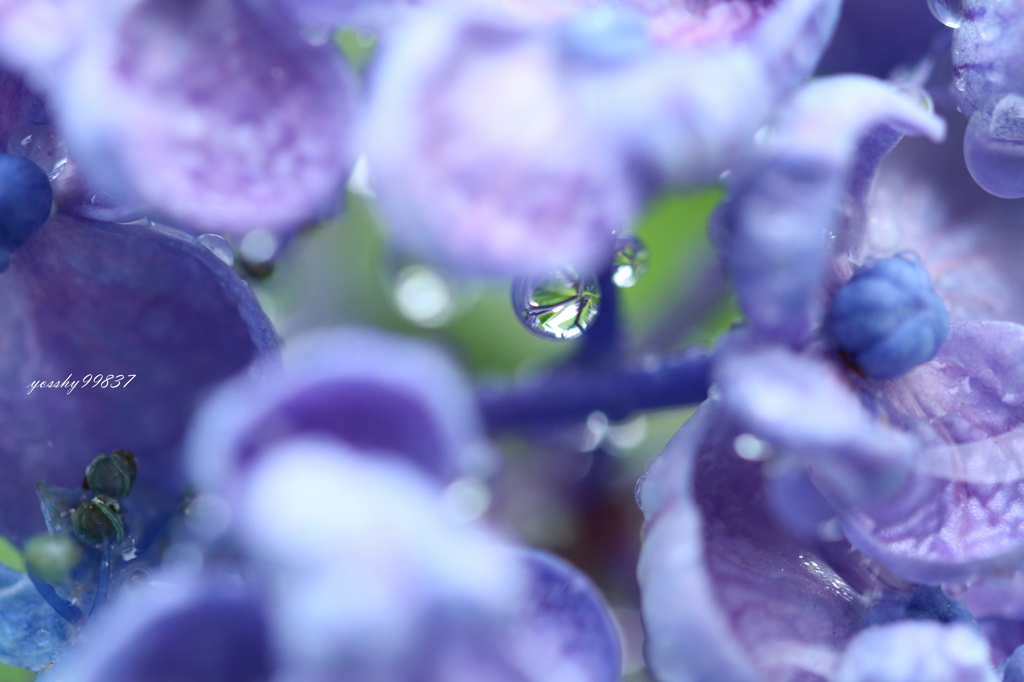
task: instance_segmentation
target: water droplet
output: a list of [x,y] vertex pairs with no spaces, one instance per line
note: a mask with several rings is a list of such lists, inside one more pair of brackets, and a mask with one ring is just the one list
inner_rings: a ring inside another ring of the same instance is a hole
[[513,308],[523,325],[534,334],[545,338],[563,340],[579,338],[596,318],[600,301],[600,289],[596,278],[592,276],[582,276],[567,268],[548,275],[517,279],[513,284],[512,295]]
[[735,452],[742,458],[749,461],[765,461],[771,454],[771,448],[768,443],[748,433],[744,433],[735,437],[733,444]]
[[229,266],[233,265],[234,261],[234,254],[231,245],[221,236],[214,234],[205,234],[195,238],[195,242],[205,247],[224,263]]
[[1024,197],[1024,98],[1012,94],[1002,97],[990,116],[980,109],[972,114],[964,137],[964,158],[970,174],[979,185],[988,192],[998,197],[1010,199]]
[[424,265],[411,265],[399,271],[394,290],[395,303],[400,313],[409,320],[423,327],[440,327],[451,319],[454,307],[452,291],[445,279],[434,270]]
[[66,145],[62,139],[57,136],[53,128],[47,125],[28,123],[17,128],[10,136],[7,151],[11,154],[30,160],[42,169],[51,181],[58,177],[68,161]]
[[616,253],[613,261],[612,280],[615,285],[620,288],[628,288],[634,286],[649,267],[649,252],[645,246],[639,239],[632,237],[618,239],[616,246]]
[[963,7],[962,0],[928,0],[928,6],[935,18],[947,26],[953,28],[958,28],[962,22],[963,16]]
[[896,89],[916,102],[924,109],[930,112],[934,112],[934,103],[929,93],[921,88],[910,85],[898,85]]

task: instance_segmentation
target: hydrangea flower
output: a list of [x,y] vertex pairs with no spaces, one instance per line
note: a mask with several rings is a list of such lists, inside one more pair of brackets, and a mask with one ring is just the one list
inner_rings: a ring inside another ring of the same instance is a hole
[[20,71],[47,98],[71,150],[103,190],[118,197],[136,196],[155,213],[204,232],[241,232],[257,229],[292,230],[332,212],[351,166],[348,131],[353,115],[354,85],[339,52],[331,46],[308,44],[287,12],[274,0],[182,3],[153,0],[119,3],[91,2],[56,4],[40,0],[14,0],[0,4],[0,53],[7,65]]
[[[4,218],[0,227],[2,323],[1,333],[4,423],[0,443],[5,472],[0,487],[0,532],[18,544],[44,530],[71,533],[70,507],[80,502],[83,473],[97,453],[131,449],[142,460],[133,501],[125,506],[125,517],[139,530],[166,510],[178,507],[186,480],[181,451],[185,429],[203,392],[247,365],[259,355],[276,353],[277,337],[248,287],[223,262],[189,235],[149,223],[121,224],[84,219],[50,207],[70,202],[59,182],[52,188],[45,172],[28,160],[2,154]],[[27,577],[4,566],[0,661],[40,670],[60,655],[76,633],[83,605],[103,601],[97,581],[100,552],[91,550],[83,564],[79,607],[69,603],[39,576]],[[0,72],[4,94],[0,147],[7,149],[10,135],[41,116],[38,98],[10,73]],[[50,604],[66,607],[60,615]]]
[[[462,517],[444,492],[454,476],[487,474],[489,462],[468,388],[448,359],[425,346],[364,330],[331,330],[298,339],[285,351],[283,366],[271,361],[221,387],[205,405],[189,439],[189,463],[202,498],[231,510],[228,518],[197,529],[203,542],[234,546],[242,553],[241,562],[218,560],[215,550],[202,575],[164,579],[179,585],[170,603],[163,589],[128,596],[94,632],[118,631],[112,636],[93,634],[106,644],[82,652],[65,667],[70,679],[101,679],[126,655],[139,675],[164,662],[138,643],[147,641],[160,651],[210,645],[194,641],[171,625],[186,613],[209,608],[226,615],[246,602],[260,617],[244,625],[229,618],[215,639],[219,658],[231,653],[264,663],[256,678],[305,679],[500,679],[614,681],[620,669],[616,631],[595,588],[572,567],[545,554],[515,549]],[[237,600],[225,602],[216,587],[223,571],[241,574]],[[221,674],[218,664],[188,663],[197,677]]]
[[[1012,237],[1005,227],[1015,208],[978,200],[956,162],[960,130],[942,148],[903,144],[878,171],[878,163],[904,132],[941,139],[945,127],[919,100],[889,84],[845,77],[814,82],[792,103],[752,165],[734,177],[729,196],[716,216],[712,230],[748,321],[715,349],[712,396],[641,481],[640,499],[648,520],[641,567],[652,667],[667,679],[692,674],[714,680],[717,667],[736,679],[783,679],[805,673],[833,679],[994,679],[987,643],[944,626],[855,634],[872,620],[872,598],[885,588],[904,592],[915,583],[963,582],[1017,563],[1023,545],[1017,526],[1016,407],[1021,317],[1013,296],[999,297],[1019,275],[999,263]],[[897,341],[879,350],[885,368],[922,339],[942,343],[932,324],[937,293],[953,323],[935,358],[909,370],[879,372],[846,344],[856,335],[880,329]],[[890,282],[851,292],[850,277],[874,277],[885,258],[911,247],[921,259],[891,261],[905,284],[928,301],[879,312],[867,306],[898,301]],[[717,654],[700,658],[681,641],[699,622],[713,623],[701,645]],[[944,660],[933,655],[945,637],[972,639],[956,646],[964,657]],[[995,638],[991,659],[999,663],[1016,644]],[[877,322],[891,313],[914,328],[911,337],[902,336],[904,327]],[[850,314],[861,321],[847,330],[834,321]],[[679,610],[703,593],[699,612]]]
[[565,266],[600,269],[610,257],[614,236],[630,230],[644,201],[666,184],[687,185],[711,180],[740,158],[776,103],[788,96],[813,67],[834,25],[837,3],[818,0],[784,0],[776,3],[722,2],[699,8],[661,10],[638,3],[613,9],[603,6],[580,11],[536,11],[536,3],[432,8],[388,34],[371,78],[371,96],[362,137],[380,207],[399,244],[455,268],[485,275],[538,274]]

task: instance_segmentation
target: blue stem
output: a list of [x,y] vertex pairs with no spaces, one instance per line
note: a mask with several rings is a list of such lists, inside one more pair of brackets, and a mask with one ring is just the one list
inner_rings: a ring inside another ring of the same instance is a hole
[[593,323],[582,336],[580,349],[574,360],[575,365],[590,367],[608,365],[620,358],[623,348],[619,311],[618,290],[612,279],[610,270],[601,274],[598,280],[600,292],[599,312]]
[[53,608],[56,613],[69,622],[76,625],[81,620],[83,615],[81,610],[73,604],[62,597],[58,594],[53,586],[29,572],[29,577],[38,592],[49,605]]
[[710,367],[710,355],[702,351],[689,351],[630,367],[587,370],[565,368],[540,377],[529,383],[509,387],[487,386],[478,390],[478,400],[489,428],[496,430],[581,421],[593,412],[600,411],[613,421],[624,419],[635,411],[680,406],[702,402],[707,396]]
[[111,574],[111,551],[110,542],[105,540],[102,548],[98,579],[98,585],[96,595],[90,613],[90,617],[102,607],[106,600],[108,593]]

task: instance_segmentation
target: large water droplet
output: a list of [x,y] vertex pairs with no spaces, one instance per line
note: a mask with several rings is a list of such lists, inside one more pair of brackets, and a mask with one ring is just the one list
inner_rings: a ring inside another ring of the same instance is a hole
[[7,149],[8,153],[30,160],[43,170],[51,181],[61,173],[68,161],[66,144],[59,138],[51,126],[29,123],[18,127],[10,136]]
[[643,243],[635,237],[620,238],[617,242],[611,277],[613,282],[617,287],[626,288],[634,286],[649,267],[649,252]]
[[996,106],[990,116],[980,110],[972,114],[964,137],[964,158],[970,174],[979,185],[988,192],[998,197],[1010,199],[1024,197],[1024,98],[1013,94],[1004,96]]
[[234,261],[234,255],[232,247],[225,239],[218,235],[214,234],[205,234],[196,238],[196,242],[211,251],[216,257],[229,266],[233,265]]
[[962,22],[963,18],[963,7],[962,0],[928,0],[928,6],[934,16],[942,23],[952,28],[958,28]]
[[596,318],[600,301],[600,289],[596,278],[592,276],[582,276],[569,268],[544,276],[516,279],[512,291],[512,303],[518,317],[526,328],[537,335],[545,338],[563,340],[577,338],[591,325]]

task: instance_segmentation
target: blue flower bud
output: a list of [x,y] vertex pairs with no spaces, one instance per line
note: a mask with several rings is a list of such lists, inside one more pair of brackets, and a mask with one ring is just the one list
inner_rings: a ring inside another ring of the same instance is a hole
[[46,222],[50,215],[53,195],[47,175],[34,163],[21,157],[0,153],[0,251],[5,257],[0,259],[5,263],[11,252],[23,243]]
[[933,357],[946,339],[949,329],[948,315],[941,300],[932,289],[927,272],[913,254],[902,254],[891,258],[868,262],[855,272],[851,280],[838,291],[832,301],[825,319],[825,331],[845,357],[867,376],[878,379],[897,377]]
[[893,589],[885,590],[875,597],[864,616],[862,627],[886,624],[902,620],[933,620],[945,623],[962,623],[977,627],[977,623],[974,617],[962,603],[945,595],[939,587],[919,585],[911,593]]

